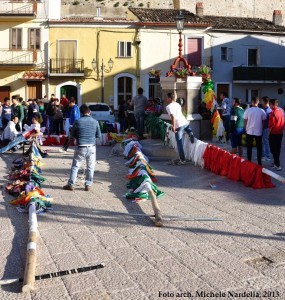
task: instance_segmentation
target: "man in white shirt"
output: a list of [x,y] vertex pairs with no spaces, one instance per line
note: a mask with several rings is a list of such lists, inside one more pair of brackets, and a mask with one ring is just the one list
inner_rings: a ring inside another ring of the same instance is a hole
[[182,112],[182,109],[180,104],[179,104],[175,101],[173,93],[169,93],[168,92],[166,101],[169,103],[166,107],[166,110],[171,119],[172,130],[175,134],[175,138],[177,143],[177,147],[180,159],[178,160],[173,161],[173,163],[179,165],[183,165],[186,163],[185,160],[185,155],[183,147],[183,132],[185,131],[189,136],[191,143],[194,143],[194,136],[192,130],[190,126],[190,122],[186,119]]
[[[18,117],[13,116],[12,119],[8,124],[3,133],[3,137],[7,138],[8,137],[14,137],[11,139],[6,139],[7,143],[3,148],[3,145],[0,149],[0,154],[5,152],[11,150],[15,151],[19,149],[19,145],[24,142],[29,138],[35,138],[39,136],[41,134],[40,129],[40,125],[39,121],[40,117],[38,113],[37,113],[33,116],[32,120],[33,124],[29,127],[29,131],[23,133],[15,132],[14,129],[18,121]],[[10,123],[10,131],[9,129],[9,125]],[[11,123],[12,122],[14,122],[14,125]]]
[[261,160],[262,162],[262,138],[264,125],[266,118],[266,114],[264,110],[258,107],[259,100],[257,97],[253,97],[251,103],[252,105],[253,106],[245,110],[244,117],[244,125],[246,133],[247,153],[247,157],[248,161],[251,161],[252,157],[252,153],[253,141],[255,138],[256,144],[258,165],[262,165]]
[[13,116],[9,122],[8,123],[3,132],[2,137],[2,146],[4,146],[8,145],[11,141],[15,139],[19,133],[16,128],[16,124],[17,124],[19,120],[17,116]]

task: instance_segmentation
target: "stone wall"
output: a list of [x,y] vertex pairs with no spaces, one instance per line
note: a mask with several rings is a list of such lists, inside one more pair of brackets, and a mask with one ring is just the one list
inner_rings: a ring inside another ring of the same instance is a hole
[[[102,7],[102,16],[106,15],[111,16],[124,16],[128,6],[147,8],[169,8],[180,7],[180,9],[186,9],[194,13],[196,12],[196,2],[203,2],[204,10],[204,15],[218,15],[227,16],[248,17],[263,18],[272,21],[273,10],[281,10],[284,16],[282,25],[285,25],[285,1],[275,0],[246,0],[248,1],[240,0],[219,0],[217,6],[217,0],[207,0],[203,1],[191,0],[130,0],[132,1],[124,0],[104,0],[100,1],[92,0],[62,0],[62,16],[79,14],[82,15],[96,15],[96,7]],[[72,5],[77,1],[78,5]]]

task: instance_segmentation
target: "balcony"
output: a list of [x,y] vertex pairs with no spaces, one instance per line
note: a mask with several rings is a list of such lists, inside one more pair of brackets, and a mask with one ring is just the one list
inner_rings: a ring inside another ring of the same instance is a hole
[[37,51],[35,50],[28,50],[26,49],[16,50],[0,49],[0,67],[3,66],[7,67],[8,66],[12,66],[10,67],[17,66],[35,66],[37,63]]
[[285,67],[252,67],[241,66],[237,67],[233,67],[233,82],[238,83],[276,83],[285,82]]
[[53,77],[62,76],[80,77],[84,76],[84,60],[82,59],[50,59],[50,73],[49,75]]
[[26,18],[30,19],[35,17],[37,13],[37,1],[35,0],[12,0],[14,1],[8,0],[0,0],[0,16],[1,18],[5,17],[11,19],[20,17],[21,19]]

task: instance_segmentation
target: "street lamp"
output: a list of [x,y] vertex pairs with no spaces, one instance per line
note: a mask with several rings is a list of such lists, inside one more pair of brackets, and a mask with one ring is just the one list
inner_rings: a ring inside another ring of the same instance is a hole
[[104,100],[104,73],[110,73],[113,67],[114,63],[114,61],[110,58],[108,62],[108,65],[109,69],[106,69],[102,58],[102,64],[99,66],[97,66],[97,62],[95,58],[94,57],[91,63],[92,67],[92,69],[96,72],[101,72],[101,101],[103,104]]
[[183,56],[182,55],[182,45],[183,47],[182,40],[182,32],[184,29],[185,17],[180,10],[179,13],[176,17],[176,26],[177,30],[179,33],[179,45],[178,43],[179,51],[179,57]]
[[168,77],[172,76],[177,68],[182,68],[183,64],[184,66],[183,68],[188,70],[188,72],[187,77],[190,73],[191,75],[191,65],[189,65],[187,61],[182,55],[182,46],[183,48],[182,39],[182,31],[184,30],[184,26],[186,18],[185,17],[182,13],[182,11],[179,11],[179,14],[177,15],[175,19],[176,21],[176,27],[179,34],[179,42],[178,46],[179,54],[177,58],[176,58],[174,62],[170,67],[170,71],[168,71],[166,76]]

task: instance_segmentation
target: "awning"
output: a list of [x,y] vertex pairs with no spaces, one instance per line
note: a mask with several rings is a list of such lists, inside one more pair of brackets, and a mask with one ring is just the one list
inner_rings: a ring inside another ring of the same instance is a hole
[[23,75],[23,80],[37,80],[41,81],[45,80],[46,73],[42,71],[26,71]]

